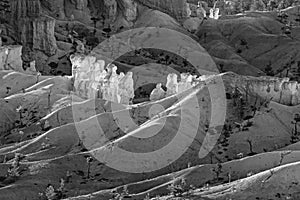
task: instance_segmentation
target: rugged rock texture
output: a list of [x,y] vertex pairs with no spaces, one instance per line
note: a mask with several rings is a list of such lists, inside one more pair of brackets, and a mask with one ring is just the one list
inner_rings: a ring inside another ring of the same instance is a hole
[[24,1],[16,0],[12,0],[11,2],[10,0],[11,12],[12,12],[11,14],[13,17],[12,21],[19,19],[30,17],[40,17],[41,11],[42,11],[41,7],[40,0],[22,0]]
[[42,12],[41,5],[39,0],[13,0],[11,3],[11,9],[12,23],[16,31],[16,36],[18,41],[22,43],[26,47],[32,50],[38,50],[44,53],[49,56],[54,55],[57,49],[56,40],[54,36],[55,20],[50,18],[41,16]]
[[0,70],[12,70],[20,72],[24,72],[24,70],[22,67],[23,63],[21,58],[22,52],[22,46],[1,46],[0,49]]
[[96,58],[91,56],[86,57],[78,56],[72,56],[71,61],[72,61],[73,69],[74,89],[76,94],[83,98],[99,98],[110,101],[123,104],[129,104],[134,97],[134,85],[133,81],[132,72],[126,74],[122,73],[118,75],[116,72],[117,71],[117,67],[111,64],[105,67],[105,61],[101,60],[96,60]]
[[136,20],[138,14],[137,11],[137,4],[135,0],[119,0],[118,3],[119,8],[123,13],[124,16],[127,21],[131,21],[131,22],[135,20]]
[[[291,23],[296,25],[292,29],[291,35],[283,30],[285,23],[278,17],[276,12],[247,12],[243,15],[224,16],[217,20],[205,20],[199,28],[196,34],[200,37],[200,42],[214,58],[215,61],[221,70],[226,71],[232,71],[244,75],[259,76],[264,74],[282,76],[297,77],[297,64],[300,60],[299,50],[300,44],[298,39],[299,35],[298,29],[299,23],[294,21],[296,8],[291,8],[286,11],[290,18]],[[289,73],[287,72],[289,68]]]
[[[219,93],[211,94],[207,88],[218,86],[217,79],[222,78],[228,95],[237,90],[231,84],[237,84],[243,89],[245,83],[234,80],[244,78],[241,76],[226,74],[202,77],[198,85],[183,92],[154,102],[146,102],[136,105],[123,105],[100,99],[94,99],[86,101],[78,101],[76,96],[68,96],[70,80],[62,77],[53,77],[49,79],[45,77],[37,83],[35,78],[18,74],[18,79],[24,78],[26,85],[25,93],[21,89],[24,84],[16,85],[13,91],[6,96],[3,102],[8,101],[8,105],[0,112],[8,114],[1,122],[7,125],[1,130],[14,129],[1,137],[2,142],[24,141],[18,144],[6,146],[0,149],[0,160],[11,160],[16,152],[24,154],[26,157],[21,164],[22,173],[14,185],[4,181],[0,183],[4,186],[0,191],[0,196],[6,199],[18,200],[23,197],[33,199],[40,193],[44,191],[48,184],[58,185],[59,178],[68,176],[67,171],[71,172],[70,182],[66,184],[68,198],[74,199],[84,199],[88,196],[92,199],[109,199],[113,198],[112,190],[107,188],[113,188],[122,193],[123,184],[128,184],[128,193],[134,199],[144,199],[148,192],[151,197],[169,194],[168,185],[174,182],[176,184],[184,178],[188,186],[193,184],[197,189],[204,187],[207,183],[211,185],[231,182],[230,185],[238,185],[242,178],[248,178],[250,171],[260,177],[259,173],[300,160],[298,150],[290,151],[265,152],[279,149],[290,144],[290,138],[293,125],[290,123],[295,113],[299,112],[299,107],[288,107],[272,102],[266,107],[262,106],[252,118],[254,125],[242,131],[233,127],[233,122],[244,121],[236,115],[242,108],[245,115],[249,114],[250,105],[260,104],[263,99],[254,98],[255,94],[249,89],[247,103],[242,107],[232,104],[236,99],[245,98],[246,92],[242,91],[244,95],[231,98],[222,98]],[[206,121],[210,119],[212,114],[217,116],[226,114],[228,121],[225,126],[227,132],[223,132],[212,152],[203,158],[199,158],[199,152],[206,136],[215,136],[216,125],[207,126]],[[129,173],[111,168],[107,163],[117,166],[127,166],[131,171],[134,162],[135,173]],[[90,178],[87,178],[87,170],[86,157],[92,154],[100,160],[92,159],[91,164]],[[165,162],[166,167],[152,172],[147,171],[149,165]],[[2,77],[6,79],[7,83],[17,83],[12,77],[15,73],[2,72]],[[165,156],[175,156],[180,148],[183,154],[175,161],[169,164]],[[1,163],[0,175],[4,177],[11,163]],[[210,113],[212,102],[216,105],[220,106],[218,112]],[[42,127],[48,129],[42,130],[40,125],[36,125],[34,120],[46,116],[42,121]],[[237,191],[229,191],[228,195],[243,195]],[[88,69],[94,67],[85,61],[84,67]],[[123,149],[134,154],[127,155],[118,149]],[[253,156],[241,159],[240,153]],[[295,190],[289,190],[287,195],[296,195]],[[223,108],[225,101],[228,106],[226,112]],[[248,140],[253,145],[249,152]],[[147,160],[147,162],[138,162],[134,159]],[[265,172],[263,177],[267,178],[270,173]],[[91,63],[95,63],[95,58],[90,58]],[[208,191],[214,192],[215,188],[211,187]],[[211,199],[214,193],[206,195]],[[82,72],[82,76],[92,76]],[[285,179],[287,183],[295,179]],[[187,131],[178,127],[185,126]],[[98,129],[95,120],[102,129]],[[21,116],[16,110],[22,111]],[[176,148],[167,145],[174,144]],[[133,152],[147,152],[143,154]],[[196,125],[195,119],[199,120]],[[81,189],[78,194],[79,185]],[[194,128],[198,125],[199,129]],[[139,174],[135,172],[144,172]],[[272,175],[276,177],[277,173]]]
[[[299,189],[300,129],[300,106],[299,84],[288,78],[267,77],[259,75],[274,73],[281,77],[288,76],[299,67],[299,30],[295,26],[289,35],[280,30],[283,25],[273,12],[253,12],[203,21],[190,18],[182,24],[176,21],[182,7],[174,8],[174,4],[183,5],[178,1],[139,0],[137,4],[129,0],[104,1],[90,0],[41,0],[41,5],[36,1],[27,0],[15,5],[13,12],[18,17],[24,16],[24,26],[17,22],[16,26],[22,28],[27,46],[25,50],[36,49],[34,53],[39,56],[54,69],[63,69],[54,62],[68,63],[69,55],[73,63],[73,76],[46,77],[39,74],[31,75],[9,70],[0,70],[0,199],[10,200],[31,199],[49,199],[49,184],[55,188],[51,193],[69,200],[150,199],[160,195],[159,199],[215,200],[234,199],[299,199]],[[40,6],[44,14],[56,19],[55,30],[59,43],[59,49],[54,56],[46,56],[42,51],[47,41],[33,39],[48,30],[42,22],[47,16],[39,16],[36,23],[27,11],[23,13],[23,7],[27,10],[30,3],[33,15],[39,13]],[[69,40],[101,40],[123,27],[125,31],[98,46],[92,52],[92,56],[70,56],[73,48]],[[21,47],[0,47],[0,65],[7,61],[19,67]],[[150,95],[150,101],[145,98],[137,104],[129,104],[135,90],[150,86],[151,90],[142,92]],[[158,27],[140,30],[131,35],[126,31],[126,27]],[[3,31],[7,35],[20,38],[9,25]],[[23,158],[15,169],[15,153],[21,153]],[[60,178],[65,180],[63,190],[58,190]],[[236,71],[219,74],[213,59],[217,62],[220,71]],[[291,20],[296,24],[296,11],[292,11]],[[12,48],[11,58],[5,53],[7,48]],[[279,68],[290,68],[294,70],[276,72]],[[31,39],[24,33],[36,31]],[[196,35],[188,34],[184,28],[193,33],[197,28]],[[254,75],[259,77],[243,76],[239,74]],[[199,45],[199,40],[209,52]],[[162,52],[157,49],[172,48]],[[178,29],[184,36],[174,32]],[[196,4],[197,0],[188,0]],[[173,29],[168,31],[161,27]],[[142,47],[149,49],[135,49]]]
[[187,18],[188,16],[188,5],[186,1],[187,0],[167,0],[163,1],[157,0],[138,0],[138,2],[151,8],[154,9],[160,10],[160,11],[170,15],[176,19],[180,21],[181,21]]
[[227,79],[227,78],[232,80],[232,87],[238,87],[245,93],[251,93],[262,97],[285,105],[291,106],[300,105],[300,84],[295,81],[289,81],[289,78],[260,77],[258,78],[250,77],[239,77],[233,74],[229,74],[223,78]]
[[[91,19],[91,15],[90,10],[88,7],[88,1],[86,0],[65,0],[64,3],[63,7],[64,11],[65,20],[68,19],[72,21],[72,20],[76,20],[84,22],[88,24],[92,22]],[[61,17],[63,16],[62,14]]]
[[118,8],[117,12],[118,12],[116,21],[115,21],[113,26],[114,30],[118,30],[116,31],[126,28],[132,28],[134,24],[138,17],[138,4],[133,0],[117,0],[117,4]]
[[[271,100],[278,103],[289,106],[295,106],[300,104],[300,84],[295,81],[290,81],[289,78],[263,77],[257,77],[259,78],[252,77],[240,76],[236,74],[232,73],[227,73],[222,76],[225,84],[230,84],[230,86],[237,89],[247,96],[249,94],[265,99],[269,101]],[[189,74],[180,74],[180,78],[175,74],[169,74],[166,78],[166,85],[165,85],[167,89],[165,97],[176,94],[179,94],[193,87],[203,81],[214,78],[214,75],[210,76],[194,76]],[[160,87],[154,89],[156,93],[156,92]],[[153,99],[158,100],[157,97]]]
[[56,18],[62,20],[66,18],[65,7],[65,0],[59,0],[55,1],[49,0],[43,0],[39,2],[41,2],[41,6],[43,10],[51,16]]
[[[57,49],[56,38],[55,40],[54,34],[55,20],[50,18],[44,17],[46,18],[40,18],[29,23],[25,22],[26,25],[21,29],[25,32],[23,32],[22,37],[22,41],[26,47],[27,44],[35,50],[39,50],[46,54],[46,55],[50,56],[55,54]],[[32,33],[33,38],[29,37]]]

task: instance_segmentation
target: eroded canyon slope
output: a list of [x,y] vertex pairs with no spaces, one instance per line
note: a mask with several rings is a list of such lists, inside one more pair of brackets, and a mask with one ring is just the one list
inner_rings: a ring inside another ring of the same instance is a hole
[[[57,1],[37,0],[14,0],[7,3],[8,11],[3,13],[1,27],[4,44],[23,44],[23,60],[27,62],[35,60],[37,65],[37,69],[45,74],[71,74],[69,57],[75,50],[80,40],[86,45],[86,51],[89,51],[107,39],[107,34],[111,35],[134,28],[149,27],[162,27],[182,32],[199,41],[202,46],[213,56],[221,71],[233,71],[240,74],[256,76],[265,75],[289,76],[296,79],[298,74],[297,69],[299,62],[299,6],[289,7],[283,11],[288,15],[283,17],[276,11],[247,11],[242,14],[232,15],[221,15],[218,20],[210,19],[207,13],[207,20],[197,16],[197,2],[181,0],[160,1],[152,0],[139,1],[125,0],[100,1],[88,0],[61,0]],[[148,61],[152,57],[157,57],[150,53],[150,57],[139,59],[141,61],[130,63],[136,65]],[[210,4],[202,2],[203,7],[209,14]],[[171,57],[169,62],[177,64],[176,59]],[[126,64],[130,64],[125,57],[123,60]],[[155,59],[151,62],[160,62]]]
[[[2,145],[0,151],[2,163],[0,196],[4,199],[39,199],[39,193],[47,195],[45,191],[49,183],[55,188],[59,188],[59,179],[64,178],[63,196],[68,199],[110,199],[125,196],[130,199],[143,199],[149,197],[174,198],[168,194],[183,195],[187,198],[220,199],[229,198],[267,198],[279,196],[297,198],[299,147],[294,132],[294,126],[291,122],[299,111],[299,90],[291,90],[294,83],[284,79],[262,77],[258,78],[242,76],[232,73],[206,76],[193,87],[179,94],[172,95],[161,100],[130,105],[123,105],[103,99],[83,99],[71,90],[72,80],[66,77],[42,77],[36,82],[32,83],[23,91],[20,85],[16,85],[13,93],[3,98],[3,104],[1,112],[3,123],[11,126],[2,127],[1,141]],[[199,160],[199,153],[204,145],[210,146],[206,136],[213,137],[216,130],[222,130],[210,152]],[[206,124],[218,115],[226,115],[225,128]],[[7,174],[13,166],[15,155],[23,155],[17,170],[19,175],[15,177]],[[10,71],[2,72],[2,78],[7,78],[5,83],[15,82],[14,75],[37,77]],[[226,96],[224,100],[220,93],[211,93],[211,89],[218,85],[221,79],[224,86]],[[164,167],[148,171],[156,163],[164,163]],[[126,167],[130,171],[134,166],[137,173],[123,171]],[[121,149],[139,153],[127,155]],[[169,166],[167,158],[177,158]],[[145,165],[135,160],[146,160],[150,163]],[[158,149],[165,149],[154,154],[146,154]],[[211,107],[221,105],[216,111]],[[140,152],[146,153],[140,158]],[[85,161],[91,156],[90,162]],[[125,167],[118,170],[117,166]]]
[[[247,11],[242,14],[221,16],[218,20],[193,16],[197,2],[180,0],[111,0],[107,1],[85,0],[13,0],[8,3],[11,12],[4,14],[10,17],[1,24],[3,45],[0,50],[0,200],[46,199],[93,200],[126,199],[210,199],[231,200],[299,199],[300,150],[299,121],[300,106],[299,59],[300,42],[299,5],[285,9],[290,23],[289,28],[276,11]],[[162,83],[160,98],[150,101],[153,89],[157,83]],[[79,41],[84,42],[84,51],[78,51]],[[161,51],[156,47],[170,48],[175,52]],[[209,4],[202,3],[203,8],[209,13]],[[125,99],[134,103],[121,103]]]

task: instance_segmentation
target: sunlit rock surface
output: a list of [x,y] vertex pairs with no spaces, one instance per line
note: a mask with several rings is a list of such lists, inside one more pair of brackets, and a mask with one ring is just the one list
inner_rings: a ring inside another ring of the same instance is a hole
[[132,72],[128,72],[126,75],[123,73],[117,74],[117,67],[111,64],[105,67],[105,61],[101,60],[96,60],[96,58],[92,56],[83,57],[81,56],[73,56],[71,59],[73,66],[74,89],[76,93],[80,96],[84,98],[100,98],[111,101],[123,104],[129,104],[134,97],[134,89],[133,76]]
[[289,81],[289,78],[264,77],[258,77],[260,78],[237,76],[232,74],[228,74],[228,76],[224,75],[224,79],[230,78],[232,81],[232,86],[236,86],[241,88],[245,92],[250,92],[271,100],[285,105],[300,105],[300,84],[295,81]]
[[24,72],[24,70],[22,67],[23,62],[21,58],[22,52],[22,46],[0,46],[0,70],[13,70],[21,72]]

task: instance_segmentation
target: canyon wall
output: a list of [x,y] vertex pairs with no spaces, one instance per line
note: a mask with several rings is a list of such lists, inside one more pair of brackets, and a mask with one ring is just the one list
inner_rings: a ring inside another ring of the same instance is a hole
[[[294,81],[290,81],[289,78],[265,77],[254,77],[242,76],[232,73],[227,73],[219,75],[222,76],[223,82],[226,88],[230,87],[238,90],[247,97],[255,97],[256,95],[264,99],[273,101],[284,105],[293,106],[300,104],[300,84]],[[150,100],[158,100],[166,97],[172,95],[181,93],[193,87],[201,82],[207,82],[215,79],[217,75],[203,76],[195,76],[188,74],[181,74],[179,79],[176,74],[169,74],[167,77],[167,81],[166,85],[167,91],[163,91],[160,84],[152,91],[150,96]]]
[[41,5],[39,0],[13,0],[10,2],[11,8],[11,25],[15,28],[16,32],[17,41],[21,42],[24,47],[28,47],[32,50],[38,50],[44,53],[48,56],[54,55],[57,49],[56,40],[54,36],[55,21],[56,20],[48,17],[42,16],[42,12]]
[[224,77],[224,79],[229,78],[228,82],[230,81],[232,86],[240,88],[245,93],[249,93],[256,94],[264,98],[277,102],[281,104],[292,106],[300,104],[300,84],[295,81],[290,81],[289,78],[265,77],[254,77],[240,76],[227,73]]
[[[265,77],[255,77],[241,76],[234,73],[227,73],[216,75],[205,75],[201,76],[191,75],[187,73],[182,73],[179,78],[176,74],[170,74],[165,78],[167,79],[166,84],[167,91],[164,91],[160,82],[150,95],[150,100],[158,100],[172,95],[181,93],[193,87],[201,82],[203,83],[215,80],[220,75],[226,88],[235,88],[240,91],[243,95],[255,97],[256,95],[264,99],[274,101],[282,104],[291,106],[300,104],[300,84],[293,81],[289,81],[289,78]],[[104,60],[98,60],[93,56],[76,55],[71,57],[73,73],[75,93],[84,98],[103,98],[103,99],[124,104],[129,104],[134,97],[134,82],[132,72],[117,74],[117,67],[111,64],[106,67]],[[163,79],[161,82],[165,82]]]

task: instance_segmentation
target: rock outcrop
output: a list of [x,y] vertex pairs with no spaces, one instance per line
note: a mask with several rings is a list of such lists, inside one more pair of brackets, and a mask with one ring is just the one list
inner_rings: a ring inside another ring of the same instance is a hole
[[[78,195],[95,194],[103,195],[107,192],[108,196],[94,197],[94,199],[112,199],[111,190],[107,190],[108,182],[110,188],[122,187],[126,184],[133,184],[127,188],[130,195],[143,195],[140,198],[133,196],[134,199],[143,199],[151,188],[150,196],[169,194],[168,185],[182,175],[189,185],[201,188],[208,183],[220,184],[218,177],[226,182],[239,183],[240,179],[248,176],[249,172],[257,173],[300,158],[299,154],[274,152],[267,155],[268,151],[276,150],[290,144],[290,136],[293,126],[290,122],[294,114],[299,112],[299,107],[290,107],[271,102],[270,106],[262,108],[253,117],[254,125],[242,132],[231,127],[231,122],[241,122],[235,118],[241,106],[233,106],[234,98],[223,98],[219,93],[211,94],[206,87],[218,87],[216,79],[223,77],[226,92],[234,90],[235,86],[245,95],[248,91],[243,89],[248,81],[251,85],[248,94],[253,96],[262,90],[261,96],[266,95],[259,81],[272,83],[272,81],[287,82],[287,79],[245,77],[230,73],[197,77],[187,74],[181,74],[179,83],[176,75],[169,75],[167,87],[173,93],[181,93],[162,99],[159,95],[164,93],[158,84],[158,101],[126,106],[100,99],[93,99],[85,101],[74,101],[76,94],[70,97],[70,80],[66,77],[37,77],[9,71],[1,71],[0,83],[5,86],[0,89],[5,98],[2,102],[0,132],[6,133],[13,128],[9,134],[4,134],[1,141],[14,144],[0,148],[1,174],[4,178],[11,163],[2,163],[6,158],[10,159],[16,152],[26,155],[21,167],[29,168],[29,173],[22,173],[13,187],[3,187],[0,193],[1,198],[6,199],[18,200],[22,198],[33,199],[49,184],[55,184],[60,177],[65,177],[67,171],[74,172],[71,180],[77,186],[68,190],[68,199]],[[132,79],[127,82],[125,74],[117,74],[115,65],[108,65],[105,70],[105,63],[91,56],[73,56],[72,60],[74,65],[75,87],[83,90],[85,96],[94,85],[107,84],[99,94],[113,99],[119,91],[115,89],[119,79],[123,80],[119,86],[125,93],[124,89]],[[207,120],[226,114],[225,129],[213,150],[207,156],[199,158],[199,154],[208,137],[214,140],[216,125],[211,123],[207,124]],[[103,185],[103,181],[94,181],[74,173],[79,171],[85,172],[87,166],[82,164],[91,153],[94,157],[91,166],[91,177],[96,177],[101,173],[97,180],[106,180]],[[77,194],[82,180],[86,180],[87,189]],[[40,122],[44,131],[35,124],[44,115],[52,116]],[[37,188],[34,184],[50,173],[49,180],[39,182],[41,186]],[[242,109],[246,112],[254,101],[250,101]],[[251,157],[239,160],[237,154]],[[163,167],[154,171],[148,170],[153,166]],[[125,150],[131,154],[119,153],[118,148]],[[125,172],[121,166],[131,170],[135,167],[133,172]],[[174,156],[173,163],[166,159],[170,155]],[[210,105],[221,105],[214,111]],[[248,140],[253,146],[249,152]],[[36,170],[36,164],[44,165]],[[177,173],[172,173],[182,169],[186,169]],[[123,177],[121,181],[114,177]],[[255,151],[258,155],[252,156]],[[227,162],[233,159],[238,160]]]
[[126,20],[128,21],[132,21],[136,19],[137,17],[137,3],[133,0],[119,0],[117,1],[118,5],[119,8],[121,12],[122,10],[123,12],[123,14]]
[[71,61],[73,65],[72,69],[73,73],[74,83],[74,89],[76,94],[83,98],[87,98],[91,99],[95,98],[99,98],[119,103],[128,105],[134,97],[134,87],[133,76],[132,72],[128,72],[126,75],[123,73],[117,74],[117,67],[111,64],[105,67],[105,61],[101,60],[96,60],[96,58],[92,56],[83,57],[81,56],[72,56]]
[[138,2],[146,6],[163,12],[173,17],[179,21],[181,21],[187,18],[188,16],[188,5],[186,0],[163,0],[165,1],[157,0],[138,0]]
[[11,15],[13,16],[12,21],[15,19],[20,19],[30,17],[40,17],[41,11],[42,11],[41,8],[40,0],[12,0],[10,1],[11,7],[11,11],[12,11]]
[[122,27],[125,28],[129,28],[133,26],[136,19],[137,19],[138,15],[138,4],[133,0],[117,0],[117,4],[118,8],[117,13],[118,11],[118,16],[115,22],[114,27],[117,30],[121,29]]
[[41,16],[41,5],[39,0],[12,0],[11,3],[11,10],[12,10],[11,14],[12,18],[11,17],[11,22],[16,31],[16,36],[17,40],[27,47],[33,50],[38,50],[44,53],[48,56],[54,55],[57,49],[56,40],[54,36],[55,20],[49,17]]
[[295,81],[290,81],[289,78],[265,77],[257,77],[259,78],[254,77],[238,76],[232,73],[227,73],[223,78],[229,82],[229,78],[232,86],[241,89],[245,94],[250,93],[255,94],[269,100],[271,100],[281,104],[292,106],[299,105],[300,103],[300,84]]
[[12,70],[21,72],[25,72],[24,71],[22,67],[22,63],[23,63],[21,58],[22,50],[22,46],[3,46],[1,47],[0,48],[0,70]]
[[[300,85],[297,81],[292,81],[288,78],[266,77],[258,77],[240,76],[236,74],[232,73],[224,73],[226,74],[221,74],[224,84],[238,90],[248,98],[250,95],[260,97],[264,99],[269,101],[273,101],[281,104],[291,106],[295,106],[300,104]],[[216,75],[212,75],[194,76],[189,74],[181,73],[179,82],[177,75],[172,73],[167,76],[167,80],[166,87],[167,89],[165,97],[181,93],[195,86],[201,82],[206,82],[215,79]],[[150,101],[152,99],[157,100],[161,98],[150,97]],[[157,89],[156,87],[155,92],[156,93]]]
[[150,97],[150,101],[155,101],[165,98],[166,94],[166,92],[162,89],[162,85],[163,84],[159,83],[155,86],[157,87],[151,92]]
[[22,58],[22,46],[16,45],[13,45],[9,46],[4,46],[0,47],[0,70],[11,70],[27,74],[37,75],[40,72],[37,72],[36,67],[36,62],[34,61],[30,62],[28,66],[26,68],[24,65],[21,56]]

